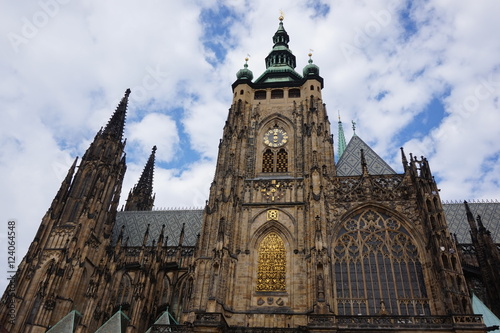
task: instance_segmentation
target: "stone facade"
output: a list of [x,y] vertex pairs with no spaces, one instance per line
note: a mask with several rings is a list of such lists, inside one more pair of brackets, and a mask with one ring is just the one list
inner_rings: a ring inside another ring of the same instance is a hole
[[[152,192],[154,148],[139,182],[129,194],[125,212],[116,214],[125,167],[123,133],[128,91],[104,130],[99,132],[83,158],[77,171],[74,163],[42,222],[36,237],[17,273],[15,294],[5,293],[0,304],[0,327],[9,332],[60,332],[63,326],[74,332],[268,332],[384,332],[389,331],[486,332],[481,316],[473,314],[467,280],[462,266],[463,252],[449,231],[437,187],[427,161],[402,154],[403,174],[395,174],[373,151],[361,148],[365,144],[357,137],[355,152],[349,145],[345,153],[353,158],[338,163],[355,174],[339,174],[334,163],[333,141],[326,108],[322,101],[323,79],[311,59],[301,75],[295,71],[295,58],[288,48],[289,38],[281,22],[273,38],[274,47],[266,59],[266,70],[256,81],[245,63],[232,87],[234,95],[220,143],[215,175],[204,212],[178,211],[152,212]],[[494,242],[482,237],[477,246],[493,252]],[[498,257],[486,255],[490,271],[498,266]],[[15,304],[16,318],[10,321],[8,305]]]

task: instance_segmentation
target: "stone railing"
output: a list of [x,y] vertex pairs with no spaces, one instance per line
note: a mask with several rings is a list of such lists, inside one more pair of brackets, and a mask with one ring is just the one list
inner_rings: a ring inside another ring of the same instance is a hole
[[333,330],[338,331],[362,329],[363,330],[380,330],[389,331],[405,329],[436,330],[450,330],[458,328],[469,330],[472,329],[484,329],[483,319],[481,315],[461,315],[439,316],[356,316],[314,315],[310,315],[307,327],[303,326],[294,328],[274,328],[252,327],[228,327],[222,314],[218,313],[213,313],[207,314],[203,313],[196,316],[196,320],[193,325],[155,325],[151,328],[151,332],[156,332],[160,333],[169,332],[192,332],[196,326],[211,326],[219,328],[219,332],[236,333],[300,333],[312,331],[318,331]]
[[383,328],[383,327],[395,329],[396,328],[429,328],[436,329],[443,328],[462,327],[464,326],[471,327],[475,326],[480,327],[484,327],[482,315],[462,315],[440,316],[352,316],[316,315],[310,315],[309,320],[308,327],[313,328],[330,328],[334,327],[339,329],[346,328],[371,328]]

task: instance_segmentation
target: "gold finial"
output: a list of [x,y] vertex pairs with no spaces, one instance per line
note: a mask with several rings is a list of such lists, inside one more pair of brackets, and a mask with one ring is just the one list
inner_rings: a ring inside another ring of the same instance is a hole
[[308,56],[311,57],[312,55],[311,51],[309,54],[308,52]]
[[281,9],[280,12],[279,20],[282,21],[284,20],[284,13]]
[[245,57],[245,61],[248,62],[249,58],[247,57]]

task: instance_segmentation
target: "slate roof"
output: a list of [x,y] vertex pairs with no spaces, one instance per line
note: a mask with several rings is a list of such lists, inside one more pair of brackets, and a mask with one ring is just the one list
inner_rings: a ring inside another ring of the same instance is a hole
[[337,176],[354,176],[362,174],[360,158],[360,150],[363,149],[368,169],[369,174],[374,175],[393,174],[397,173],[392,168],[359,137],[355,135],[350,140],[345,150],[341,156],[336,166]]
[[[124,240],[129,236],[128,246],[141,246],[143,241],[145,232],[149,223],[150,229],[147,245],[151,245],[153,240],[157,241],[163,224],[165,224],[165,237],[168,236],[168,245],[173,246],[178,245],[179,238],[183,223],[185,223],[185,236],[183,245],[188,246],[195,246],[198,234],[201,232],[203,210],[196,210],[140,211],[133,212],[129,211],[125,212],[118,212],[115,226],[113,234],[113,242],[115,243],[122,225],[125,225],[124,234]],[[469,206],[474,216],[481,215],[483,223],[490,232],[495,243],[500,243],[500,202],[469,202]],[[455,202],[457,203],[444,203],[443,206],[446,218],[451,232],[457,235],[457,238],[460,243],[471,243],[469,228],[463,203]]]
[[164,237],[168,237],[168,241],[167,245],[172,246],[178,245],[179,239],[183,224],[185,223],[184,246],[196,246],[197,235],[201,232],[201,226],[203,210],[168,210],[164,211],[126,211],[117,213],[116,222],[113,233],[113,242],[115,244],[123,224],[125,225],[123,238],[124,242],[129,237],[127,246],[141,246],[144,238],[145,233],[149,223],[149,236],[146,245],[151,245],[153,241],[157,242],[162,229],[162,225],[165,225]]
[[[466,215],[465,207],[463,202],[457,202],[455,203],[444,203],[443,207],[450,231],[451,232],[456,234],[459,243],[472,243],[470,236],[470,230]],[[479,214],[484,225],[491,233],[494,243],[500,243],[500,202],[469,202],[470,209],[475,218]]]

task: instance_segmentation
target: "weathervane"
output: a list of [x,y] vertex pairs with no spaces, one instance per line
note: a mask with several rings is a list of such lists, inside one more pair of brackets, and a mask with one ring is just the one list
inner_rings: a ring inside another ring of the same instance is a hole
[[283,11],[281,9],[280,12],[279,20],[282,21],[284,20],[284,16],[285,16]]
[[353,135],[356,135],[355,131],[356,127],[356,123],[357,122],[353,121],[352,122]]

